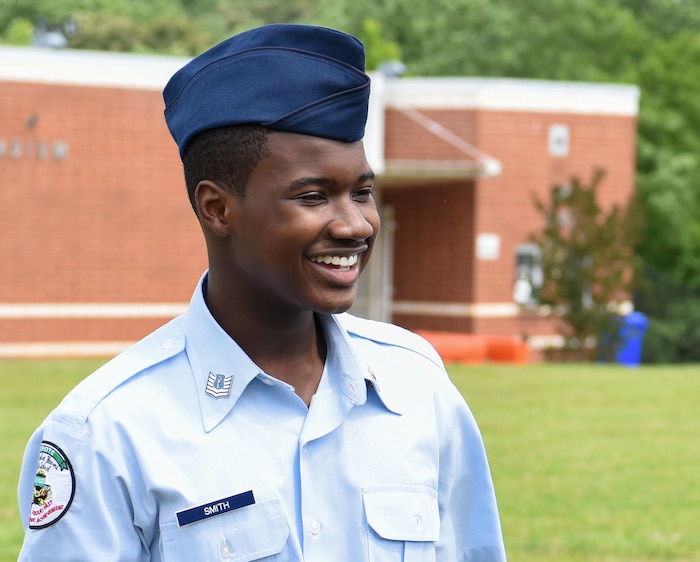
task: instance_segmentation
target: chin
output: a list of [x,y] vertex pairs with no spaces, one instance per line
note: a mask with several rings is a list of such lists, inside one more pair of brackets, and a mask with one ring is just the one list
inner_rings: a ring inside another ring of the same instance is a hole
[[355,291],[353,291],[352,295],[342,298],[330,299],[324,302],[316,302],[312,309],[316,312],[327,314],[339,314],[348,311],[354,303],[355,297]]
[[338,314],[346,312],[352,307],[352,303],[347,304],[341,304],[322,306],[314,306],[313,308],[314,312],[324,314]]
[[331,311],[330,314],[340,314],[346,312],[351,308],[352,304],[352,303],[346,305],[340,306]]

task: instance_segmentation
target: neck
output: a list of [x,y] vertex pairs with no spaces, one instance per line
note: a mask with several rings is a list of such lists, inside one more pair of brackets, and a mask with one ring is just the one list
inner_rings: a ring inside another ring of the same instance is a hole
[[300,397],[308,406],[319,384],[325,363],[326,353],[326,344],[322,328],[312,311],[304,310],[286,316],[278,315],[273,322],[262,320],[251,316],[233,305],[217,298],[216,294],[207,289],[205,300],[212,314],[221,326],[255,363],[266,373],[293,386]]

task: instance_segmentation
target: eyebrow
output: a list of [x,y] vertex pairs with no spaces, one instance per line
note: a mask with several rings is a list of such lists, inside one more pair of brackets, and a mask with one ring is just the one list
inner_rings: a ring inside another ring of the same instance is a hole
[[[289,186],[291,188],[303,187],[309,185],[320,185],[324,186],[337,184],[337,180],[331,177],[325,176],[309,176],[307,177],[303,177],[292,181]],[[369,171],[359,175],[356,181],[358,183],[366,181],[373,181],[377,178],[373,171]]]
[[358,180],[359,182],[368,181],[374,181],[376,178],[374,171],[369,171],[359,176]]

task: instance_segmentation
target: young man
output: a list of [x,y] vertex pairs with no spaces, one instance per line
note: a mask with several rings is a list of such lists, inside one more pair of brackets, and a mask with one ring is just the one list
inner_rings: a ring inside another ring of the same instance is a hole
[[340,32],[311,26],[271,25],[238,35],[194,59],[174,76],[164,90],[167,121],[182,156],[189,195],[207,242],[209,265],[185,313],[105,365],[71,392],[32,437],[26,452],[19,487],[20,508],[27,530],[20,560],[139,561],[269,560],[334,562],[459,561],[502,562],[505,558],[494,493],[480,434],[468,408],[447,375],[437,354],[425,341],[401,328],[344,315],[354,300],[359,274],[367,263],[380,226],[373,195],[373,176],[362,146],[369,90],[361,42]]

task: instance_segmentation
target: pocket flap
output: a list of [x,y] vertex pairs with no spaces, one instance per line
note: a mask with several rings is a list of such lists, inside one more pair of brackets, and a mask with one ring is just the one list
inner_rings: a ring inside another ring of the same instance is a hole
[[370,527],[380,536],[385,539],[403,541],[438,541],[440,531],[440,518],[436,491],[428,486],[410,485],[389,485],[363,488],[362,492],[366,518]]

